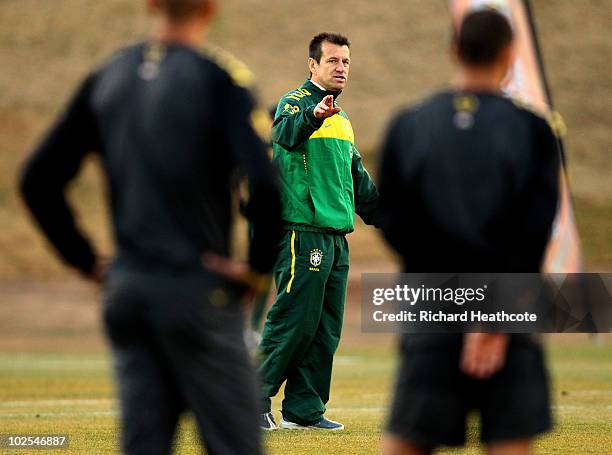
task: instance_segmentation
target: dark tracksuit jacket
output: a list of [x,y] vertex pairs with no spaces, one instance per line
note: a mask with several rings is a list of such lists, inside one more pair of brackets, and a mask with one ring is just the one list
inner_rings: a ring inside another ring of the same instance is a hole
[[[402,256],[405,272],[423,273],[539,272],[557,208],[559,163],[557,140],[545,119],[497,94],[447,91],[437,94],[418,106],[402,112],[394,118],[385,141],[380,172],[380,205],[381,227],[388,242]],[[519,334],[511,335],[505,367],[490,380],[480,381],[469,379],[459,371],[462,334],[405,334],[402,338],[402,359],[388,431],[427,447],[461,444],[464,438],[462,420],[469,408],[479,409],[485,418],[497,417],[495,428],[487,422],[483,438],[488,441],[530,437],[551,427],[546,375],[540,347],[531,337]]]
[[412,272],[539,272],[557,207],[559,160],[556,138],[546,120],[507,99],[492,93],[465,94],[450,92],[442,92],[416,107],[399,114],[394,120],[386,138],[380,172],[380,213],[383,232],[389,243],[404,258],[404,271]]
[[349,263],[348,246],[344,235],[353,231],[354,213],[358,213],[367,224],[375,224],[378,193],[361,161],[361,157],[355,145],[354,134],[348,115],[343,111],[323,121],[314,117],[313,108],[327,95],[334,95],[334,102],[340,94],[324,91],[307,80],[302,86],[284,95],[279,102],[272,131],[273,159],[279,169],[283,219],[285,234],[274,273],[278,296],[268,315],[264,329],[260,349],[262,363],[260,369],[264,392],[264,411],[270,410],[270,399],[287,380],[282,412],[285,419],[303,425],[315,423],[323,416],[329,396],[333,357],[339,342],[342,324]]
[[[21,192],[36,221],[65,261],[85,274],[91,274],[96,260],[95,250],[80,229],[65,198],[65,191],[89,152],[98,153],[108,184],[117,255],[106,281],[104,314],[107,331],[115,353],[123,420],[123,449],[128,453],[168,453],[179,412],[185,408],[193,410],[210,454],[260,454],[255,387],[242,337],[242,314],[237,287],[203,269],[200,258],[205,251],[229,256],[232,218],[231,190],[238,174],[246,173],[253,189],[249,210],[253,227],[249,264],[262,275],[270,272],[275,261],[281,223],[277,176],[265,153],[266,146],[255,130],[265,130],[265,112],[259,112],[248,89],[250,72],[220,50],[208,57],[180,44],[141,43],[120,51],[86,78],[67,108],[28,161],[21,177]],[[142,409],[153,404],[155,413]]]

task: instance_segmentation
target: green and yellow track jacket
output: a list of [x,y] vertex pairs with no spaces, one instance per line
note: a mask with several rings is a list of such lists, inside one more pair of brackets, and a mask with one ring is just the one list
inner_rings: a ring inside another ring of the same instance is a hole
[[361,217],[366,224],[375,224],[378,195],[376,188],[362,164],[360,154],[355,146],[353,129],[347,114],[343,111],[324,120],[317,119],[313,112],[316,105],[327,95],[334,95],[334,103],[339,93],[324,91],[308,80],[299,88],[284,95],[278,104],[272,131],[274,153],[273,158],[279,169],[283,207],[282,218],[287,229],[330,233],[345,234],[353,231],[355,212]]

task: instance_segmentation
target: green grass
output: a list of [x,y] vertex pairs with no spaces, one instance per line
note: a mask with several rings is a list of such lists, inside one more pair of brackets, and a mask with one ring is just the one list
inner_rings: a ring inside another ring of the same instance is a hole
[[[102,353],[0,353],[0,426],[2,433],[68,433],[71,439],[70,449],[59,453],[112,453],[117,451],[117,409],[108,356]],[[298,455],[327,454],[376,454],[387,411],[396,359],[394,353],[383,347],[342,347],[338,354],[335,366],[332,394],[327,415],[345,423],[347,430],[341,433],[297,432],[278,431],[264,436],[269,454]],[[551,433],[537,442],[536,454],[611,454],[612,446],[612,345],[599,346],[585,342],[551,345],[549,351],[550,368],[553,384],[556,425]],[[182,420],[177,442],[177,452],[181,454],[198,453],[200,449],[192,419],[188,416]],[[448,450],[443,453],[480,453],[476,444],[478,427],[475,421],[470,424],[468,447],[463,451]],[[280,399],[273,400],[274,413],[279,417]],[[23,451],[5,451],[0,453],[24,454]]]

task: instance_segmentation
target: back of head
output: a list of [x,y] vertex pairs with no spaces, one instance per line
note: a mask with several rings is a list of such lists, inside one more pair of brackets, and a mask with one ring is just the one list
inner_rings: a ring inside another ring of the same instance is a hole
[[180,21],[186,19],[200,11],[211,1],[209,0],[156,0],[159,8],[162,11],[167,15],[170,20],[175,21]]
[[513,42],[514,33],[509,21],[503,14],[493,9],[488,8],[471,12],[464,17],[459,30],[454,38],[457,55],[461,64],[474,67],[485,67],[494,64],[502,52]]

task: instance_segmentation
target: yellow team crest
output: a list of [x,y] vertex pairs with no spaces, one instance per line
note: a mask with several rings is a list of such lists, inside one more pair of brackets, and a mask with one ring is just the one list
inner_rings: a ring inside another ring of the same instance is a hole
[[323,252],[319,249],[313,249],[310,253],[310,264],[312,267],[308,270],[315,271],[319,271],[318,267],[320,266],[323,260]]

